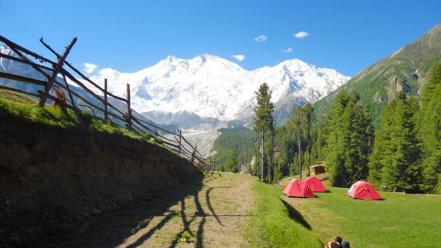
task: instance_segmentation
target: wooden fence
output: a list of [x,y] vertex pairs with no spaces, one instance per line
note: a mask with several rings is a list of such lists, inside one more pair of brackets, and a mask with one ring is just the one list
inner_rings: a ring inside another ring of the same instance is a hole
[[[81,111],[87,110],[91,111],[96,117],[119,126],[123,126],[143,136],[148,134],[161,142],[165,148],[181,157],[186,159],[203,171],[213,171],[215,167],[215,160],[206,161],[198,151],[197,146],[190,143],[182,134],[182,130],[171,131],[158,126],[137,114],[136,117],[131,104],[131,94],[130,85],[127,83],[127,92],[126,97],[117,96],[108,91],[108,84],[107,79],[103,80],[104,88],[89,78],[69,63],[66,59],[78,38],[74,38],[64,51],[62,55],[58,53],[41,38],[40,41],[58,60],[54,61],[50,60],[15,43],[0,35],[0,42],[8,47],[12,50],[13,54],[8,54],[0,53],[0,58],[21,63],[30,66],[40,77],[38,78],[6,72],[0,72],[0,78],[11,80],[14,82],[33,85],[42,90],[24,90],[19,87],[11,87],[0,83],[0,89],[4,89],[17,92],[39,98],[39,106],[44,107],[48,100],[63,104],[64,107],[73,111],[80,121],[82,117]],[[56,93],[61,91],[66,92],[68,96],[62,103]],[[124,106],[124,110],[118,108],[117,104]],[[82,89],[80,93],[78,89]]]

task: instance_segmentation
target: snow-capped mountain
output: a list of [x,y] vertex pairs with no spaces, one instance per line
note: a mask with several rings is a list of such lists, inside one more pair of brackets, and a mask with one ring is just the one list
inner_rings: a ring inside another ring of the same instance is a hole
[[119,95],[124,95],[126,90],[126,82],[131,84],[133,104],[135,110],[139,112],[149,112],[151,116],[170,117],[170,114],[176,114],[182,117],[182,113],[193,113],[202,118],[212,118],[222,121],[247,118],[253,115],[252,111],[255,105],[255,92],[261,83],[265,82],[269,85],[272,92],[272,101],[276,103],[276,108],[281,108],[288,104],[311,102],[318,100],[348,81],[349,77],[342,75],[333,69],[321,68],[308,64],[298,59],[288,60],[271,67],[267,66],[251,71],[245,69],[233,62],[213,55],[200,55],[188,60],[170,56],[151,67],[132,73],[124,73],[109,68],[101,69],[89,76],[97,82],[104,82],[104,77],[108,79],[110,91]]
[[[349,80],[349,78],[332,69],[315,67],[298,59],[288,60],[274,66],[267,66],[250,71],[243,68],[234,62],[212,55],[200,55],[188,60],[170,56],[155,65],[133,73],[124,73],[110,68],[96,69],[94,65],[87,75],[97,83],[102,84],[107,77],[109,90],[116,95],[125,96],[126,92],[126,83],[130,83],[133,108],[151,121],[162,124],[176,126],[182,129],[184,134],[192,143],[199,144],[202,154],[206,155],[210,153],[212,144],[219,134],[218,129],[226,127],[228,122],[232,120],[237,120],[245,125],[251,119],[255,105],[255,93],[261,83],[266,82],[272,90],[272,100],[275,104],[276,120],[282,119],[290,114],[295,105],[313,102],[322,98]],[[0,58],[0,70],[20,75],[43,79],[45,78],[28,65]],[[32,91],[36,91],[42,87],[1,79],[0,84]],[[0,53],[15,55],[8,48],[0,46]],[[81,89],[76,87],[80,94]]]
[[[267,66],[250,71],[243,68],[234,62],[212,55],[200,55],[188,60],[169,56],[155,65],[133,73],[123,73],[107,67],[88,74],[95,82],[103,84],[104,78],[108,79],[109,90],[113,93],[122,96],[126,94],[126,82],[131,84],[133,107],[137,112],[142,113],[156,121],[168,124],[182,124],[189,125],[216,121],[229,121],[237,119],[244,120],[248,119],[252,116],[255,105],[255,92],[261,83],[265,82],[270,86],[272,93],[272,100],[276,105],[276,113],[289,114],[292,109],[293,105],[317,101],[346,82],[349,78],[332,69],[319,68],[297,59],[288,60],[271,67]],[[0,58],[0,70],[41,79],[42,75],[38,73],[30,66]],[[9,48],[0,45],[0,53],[13,55]],[[6,83],[15,83],[8,80],[2,80]]]

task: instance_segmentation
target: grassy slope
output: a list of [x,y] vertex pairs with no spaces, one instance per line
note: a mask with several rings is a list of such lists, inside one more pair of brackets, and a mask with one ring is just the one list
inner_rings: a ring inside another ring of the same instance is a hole
[[250,219],[250,223],[246,235],[253,247],[323,247],[317,236],[312,231],[308,230],[308,227],[303,220],[294,209],[287,206],[280,198],[280,190],[276,189],[269,185],[258,182],[256,181],[255,190],[257,194],[256,205],[256,214]]
[[286,199],[289,203],[299,211],[324,243],[337,235],[349,240],[354,247],[439,247],[441,239],[441,195],[408,195],[382,192],[381,195],[387,200],[381,201],[370,201],[354,200],[346,196],[347,189],[339,188],[330,188],[331,193],[318,194],[318,198],[306,200],[298,199]]
[[[37,104],[37,100],[33,99],[21,94],[5,90],[0,90],[0,111],[9,114],[30,120],[31,121],[53,126],[57,126],[63,128],[80,128],[80,123],[75,115],[71,110],[66,114],[62,112],[60,108],[48,104],[44,108],[40,108]],[[125,128],[122,128],[106,122],[100,119],[95,118],[86,112],[83,112],[83,117],[86,123],[82,128],[87,128],[91,131],[105,132],[110,133],[116,133],[136,139],[142,139],[151,143],[155,143],[154,137],[143,137]]]

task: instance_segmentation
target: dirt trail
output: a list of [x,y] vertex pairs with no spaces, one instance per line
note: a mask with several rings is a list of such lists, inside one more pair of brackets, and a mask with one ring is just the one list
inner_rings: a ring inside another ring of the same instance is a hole
[[[248,243],[243,237],[243,233],[247,225],[249,217],[254,208],[255,193],[252,189],[255,178],[247,175],[222,173],[213,178],[206,180],[202,186],[196,189],[192,186],[180,186],[175,193],[171,192],[162,200],[130,207],[120,211],[101,216],[78,232],[73,234],[64,241],[55,245],[66,247],[165,247],[249,247]],[[187,234],[191,235],[186,241],[179,239]],[[173,198],[173,194],[180,195],[180,199]]]

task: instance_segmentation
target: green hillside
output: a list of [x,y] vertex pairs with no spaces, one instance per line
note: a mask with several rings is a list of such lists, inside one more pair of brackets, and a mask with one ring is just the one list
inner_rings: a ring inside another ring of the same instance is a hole
[[219,169],[224,171],[228,171],[232,168],[228,168],[227,164],[228,160],[232,155],[232,153],[236,152],[238,156],[237,158],[238,166],[237,171],[240,165],[244,165],[250,162],[254,153],[254,149],[257,139],[257,135],[251,130],[247,128],[242,126],[237,126],[231,125],[227,128],[224,128],[219,130],[221,134],[215,141],[213,145],[213,150],[216,151],[216,163]]
[[142,136],[125,128],[117,126],[111,123],[107,122],[95,117],[90,113],[86,111],[82,111],[82,121],[79,120],[73,111],[69,110],[65,113],[59,107],[55,107],[51,105],[46,105],[43,109],[37,105],[37,99],[29,97],[25,95],[7,90],[0,90],[0,114],[6,116],[12,116],[22,118],[36,123],[68,129],[85,129],[94,132],[99,132],[113,134],[117,134],[129,137],[133,139],[146,141],[150,143],[160,145],[161,141],[148,135]]
[[343,87],[314,104],[316,110],[319,117],[323,117],[328,113],[339,90],[344,89],[351,91],[355,91],[360,95],[362,102],[368,106],[372,110],[375,124],[377,122],[385,106],[401,92],[407,92],[414,96],[419,96],[420,89],[425,84],[429,68],[433,65],[441,62],[441,24],[439,24],[415,42],[402,48],[375,64],[370,66],[354,77]]

